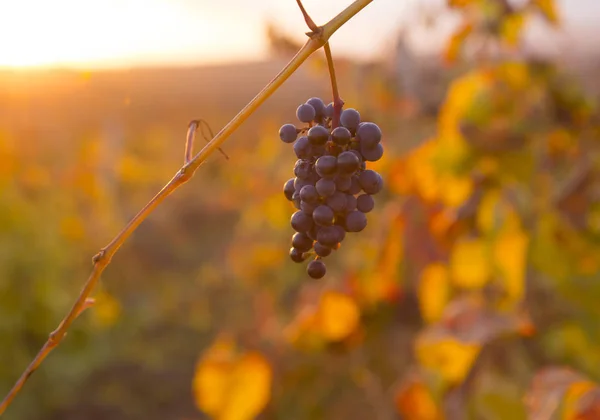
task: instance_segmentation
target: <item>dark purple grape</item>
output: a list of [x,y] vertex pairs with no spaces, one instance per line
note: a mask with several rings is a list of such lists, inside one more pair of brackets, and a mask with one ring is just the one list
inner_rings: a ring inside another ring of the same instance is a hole
[[301,200],[300,203],[300,210],[304,211],[307,214],[312,216],[312,215],[318,204],[313,203],[309,203]]
[[311,185],[306,185],[304,186],[303,186],[299,193],[302,200],[308,203],[314,204],[318,202],[319,200],[319,195],[315,186]]
[[317,173],[322,177],[332,176],[336,174],[337,168],[337,160],[335,156],[320,156],[315,163],[315,168]]
[[292,244],[293,248],[297,249],[303,252],[309,251],[313,246],[313,240],[311,239],[304,233],[297,232],[293,235],[292,240]]
[[330,103],[325,107],[324,116],[328,118],[332,118],[334,113],[334,107],[333,103]]
[[338,191],[342,191],[344,192],[348,190],[351,186],[351,177],[346,175],[339,175],[335,177],[336,189]]
[[383,185],[383,181],[380,175],[376,172],[372,170],[364,170],[359,176],[358,180],[361,187],[367,194],[376,194],[382,189]]
[[298,132],[296,128],[293,124],[285,124],[280,128],[279,133],[280,139],[285,143],[292,143],[296,141]]
[[315,224],[322,226],[328,226],[333,224],[334,218],[334,212],[331,208],[326,205],[320,205],[314,209],[312,216]]
[[320,260],[313,260],[308,264],[307,268],[307,272],[310,277],[314,279],[319,279],[323,277],[326,273],[326,267],[324,263]]
[[[360,143],[360,142],[356,140],[352,140],[349,144],[348,147],[349,151],[357,151],[360,155],[360,148],[361,150]],[[360,157],[362,161],[362,154]]]
[[348,213],[346,217],[345,223],[345,227],[348,232],[360,232],[366,227],[367,223],[367,219],[365,214],[359,211],[353,211]]
[[307,180],[309,181],[311,185],[315,185],[318,180],[322,178],[316,173],[313,166],[313,169]]
[[327,178],[323,178],[318,181],[317,180],[316,187],[317,191],[321,197],[327,197],[333,194],[336,190],[335,183],[332,179]]
[[314,97],[309,99],[306,103],[312,106],[315,110],[316,114],[316,118],[321,118],[324,116],[326,107],[324,103],[321,99],[317,97]]
[[311,144],[306,136],[302,136],[295,142],[293,147],[296,155],[299,159],[310,159],[312,156]]
[[359,176],[355,175],[354,174],[351,178],[351,186],[347,191],[347,193],[354,195],[359,193],[360,192],[362,188],[359,182]]
[[345,210],[346,212],[350,212],[355,210],[357,205],[357,200],[355,196],[350,194],[346,194],[345,196],[346,200],[346,205]]
[[333,246],[338,243],[339,233],[337,229],[333,226],[326,226],[320,228],[317,233],[317,241],[321,244],[327,246]]
[[337,144],[342,146],[347,145],[350,141],[352,136],[350,132],[347,128],[343,127],[339,126],[341,127],[336,127],[332,132],[331,134],[333,142]]
[[342,242],[345,238],[346,233],[345,228],[339,225],[335,225],[333,226],[336,231],[336,235],[337,243],[338,243]]
[[324,145],[329,138],[329,130],[321,125],[317,125],[310,128],[307,135],[309,140],[311,144],[318,145]]
[[326,199],[326,203],[334,212],[338,213],[344,211],[347,203],[346,196],[344,193],[337,191]]
[[332,250],[331,248],[321,244],[322,243],[316,242],[314,245],[314,250],[316,254],[317,255],[321,257],[326,257],[331,254]]
[[344,151],[343,147],[336,144],[330,141],[329,140],[326,144],[326,154],[329,155],[338,157],[337,156]]
[[296,115],[299,121],[303,122],[304,123],[308,123],[314,120],[316,116],[316,112],[315,110],[311,105],[307,104],[302,104],[297,108]]
[[311,216],[300,210],[294,213],[291,217],[291,226],[298,232],[306,232],[310,230],[313,226],[313,220]]
[[360,160],[352,151],[347,151],[340,154],[337,158],[337,167],[341,173],[350,174],[354,173],[359,168],[360,164]]
[[340,119],[340,123],[345,127],[351,132],[354,132],[357,128],[360,122],[360,115],[358,111],[352,108],[344,110],[341,114]]
[[294,168],[294,174],[299,178],[305,179],[309,178],[310,175],[312,171],[312,166],[310,162],[310,161],[304,159],[300,159],[296,161]]
[[290,201],[292,201],[292,198],[295,191],[294,184],[294,178],[290,178],[284,185],[283,191],[286,198]]
[[296,192],[298,192],[299,193],[304,186],[310,185],[310,181],[309,180],[296,177],[294,180],[294,185]]
[[375,204],[374,200],[372,196],[367,194],[363,194],[357,197],[357,203],[356,207],[358,211],[365,213],[367,213],[373,210]]
[[384,151],[383,152],[383,147],[381,144],[377,144],[372,148],[368,148],[361,146],[361,153],[364,158],[365,161],[373,162],[377,161],[382,158]]
[[382,135],[380,128],[375,124],[371,122],[364,122],[366,123],[361,123],[356,132],[356,137],[360,142],[362,147],[371,149],[380,143]]
[[302,263],[306,258],[303,254],[303,252],[297,249],[292,247],[290,250],[289,254],[292,260],[297,263]]

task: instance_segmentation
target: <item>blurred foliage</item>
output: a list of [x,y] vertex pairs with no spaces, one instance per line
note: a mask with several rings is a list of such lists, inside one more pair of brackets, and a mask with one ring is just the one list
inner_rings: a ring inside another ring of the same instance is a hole
[[[458,419],[596,419],[600,412],[600,332],[597,327],[600,292],[600,122],[596,100],[555,63],[520,55],[522,30],[537,15],[554,27],[561,21],[553,1],[447,0],[462,20],[443,54],[448,63],[461,61],[468,70],[452,81],[436,121],[405,112],[406,100],[395,91],[390,74],[376,66],[339,65],[340,89],[348,104],[384,128],[386,155],[372,166],[385,176],[386,186],[364,232],[349,237],[328,263],[328,275],[321,281],[308,281],[304,267],[288,259],[291,208],[280,188],[291,175],[294,159],[276,135],[279,125],[293,119],[295,107],[310,96],[328,95],[326,70],[297,74],[224,148],[231,160],[215,155],[189,184],[176,193],[143,224],[108,267],[94,307],[82,314],[63,343],[35,374],[7,412],[7,418],[48,419],[212,418],[359,419],[451,420]],[[236,87],[234,75],[212,70],[204,79],[184,73],[174,79],[187,82],[166,92],[164,101],[139,76],[120,104],[92,100],[96,113],[123,122],[120,126],[78,119],[77,102],[59,110],[68,118],[53,126],[60,133],[44,144],[43,131],[27,133],[36,123],[25,117],[19,130],[12,114],[0,114],[0,360],[0,392],[8,389],[67,311],[89,270],[89,258],[168,180],[181,162],[186,121],[198,111],[217,128],[251,97],[248,79]],[[204,90],[228,88],[232,95],[202,107],[186,80],[211,80]],[[71,94],[99,95],[115,83],[84,74]],[[10,100],[49,110],[54,92],[41,99],[23,89]],[[272,74],[261,67],[254,76],[247,68],[257,90]]]

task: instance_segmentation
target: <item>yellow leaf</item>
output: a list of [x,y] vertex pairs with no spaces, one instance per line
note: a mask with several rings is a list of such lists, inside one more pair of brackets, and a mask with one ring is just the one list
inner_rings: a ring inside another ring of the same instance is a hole
[[416,342],[416,355],[419,362],[422,366],[437,373],[446,381],[450,384],[458,384],[462,382],[470,370],[478,355],[481,349],[481,345],[474,343],[463,343],[451,337],[447,337],[439,339],[432,339],[425,335],[418,338]]
[[491,233],[495,228],[497,224],[497,213],[500,202],[500,193],[496,190],[492,190],[485,193],[478,208],[476,218],[477,226],[483,233]]
[[532,4],[536,5],[542,14],[550,23],[555,24],[559,24],[559,19],[556,5],[554,0],[534,0]]
[[327,292],[322,295],[319,307],[319,328],[324,337],[331,341],[337,341],[342,340],[351,334],[358,326],[360,314],[359,309],[355,301],[347,295],[336,292]]
[[435,322],[441,318],[445,306],[448,301],[450,293],[448,268],[444,265],[440,263],[433,263],[424,268],[420,277],[417,293],[420,305],[421,312],[424,320],[429,323]]
[[450,268],[452,280],[456,286],[468,289],[474,289],[481,288],[489,279],[491,272],[487,249],[485,242],[481,238],[473,239],[464,238],[456,242],[450,258]]
[[473,183],[471,178],[467,177],[446,176],[441,179],[440,188],[440,192],[441,198],[444,204],[449,207],[458,207],[466,201],[472,193],[473,189]]
[[269,363],[260,353],[252,352],[241,357],[238,361],[233,372],[227,391],[228,397],[227,403],[224,408],[219,417],[220,420],[238,420],[253,419],[261,412],[268,402],[270,397],[272,372]]
[[517,46],[525,23],[524,15],[516,13],[514,13],[509,15],[503,20],[501,28],[501,35],[504,40],[511,46]]
[[527,253],[529,242],[529,238],[521,229],[509,228],[500,234],[494,245],[494,256],[495,264],[501,272],[503,277],[505,289],[510,303],[519,303],[523,297],[525,286],[525,277]]
[[270,397],[272,374],[271,368],[267,360],[260,354],[256,352],[249,352],[242,354],[237,353],[232,342],[225,339],[220,339],[206,352],[197,365],[193,382],[194,397],[198,408],[213,418],[221,420],[249,420],[255,418],[265,407]]

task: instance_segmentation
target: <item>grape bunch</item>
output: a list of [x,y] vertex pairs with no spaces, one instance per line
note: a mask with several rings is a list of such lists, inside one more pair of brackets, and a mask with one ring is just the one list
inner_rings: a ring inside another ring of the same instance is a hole
[[286,182],[283,189],[287,199],[293,203],[297,210],[291,217],[291,226],[297,232],[293,235],[290,256],[293,261],[299,263],[313,257],[307,267],[308,276],[316,279],[321,278],[326,274],[326,266],[322,260],[338,248],[348,232],[361,232],[367,225],[366,214],[374,208],[373,195],[382,190],[382,177],[376,172],[366,168],[366,162],[378,161],[383,156],[383,148],[380,142],[382,135],[380,128],[372,122],[361,122],[359,111],[349,108],[341,111],[339,126],[332,128],[333,104],[325,105],[321,98],[312,98],[297,108],[296,115],[303,127],[298,128],[293,124],[284,124],[278,133],[283,142],[291,144],[298,159],[294,166],[294,177]]

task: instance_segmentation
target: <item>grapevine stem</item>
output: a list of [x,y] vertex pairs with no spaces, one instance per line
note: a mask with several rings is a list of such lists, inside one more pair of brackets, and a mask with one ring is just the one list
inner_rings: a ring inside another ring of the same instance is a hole
[[319,33],[320,29],[315,23],[310,16],[306,11],[303,5],[301,0],[296,0],[299,7],[302,13],[306,23],[310,30],[314,33]]
[[93,268],[79,295],[71,309],[55,330],[49,336],[47,340],[33,360],[27,367],[0,404],[0,415],[2,415],[29,378],[38,368],[50,353],[62,340],[66,334],[68,329],[75,320],[91,303],[89,297],[97,284],[101,275],[121,246],[145,219],[169,196],[178,188],[190,180],[195,172],[220,145],[247,119],[291,76],[310,55],[326,44],[328,40],[337,30],[370,3],[374,0],[356,0],[312,35],[306,43],[282,70],[197,154],[188,161],[188,156],[192,155],[193,134],[190,140],[190,125],[186,142],[185,163],[173,177],[131,220],[117,235],[110,243],[103,248],[92,258]]
[[332,121],[332,130],[339,126],[340,118],[341,113],[344,102],[340,97],[337,82],[333,60],[330,46],[328,41],[324,44],[324,49],[326,57],[331,81],[333,97],[333,103],[334,111]]

